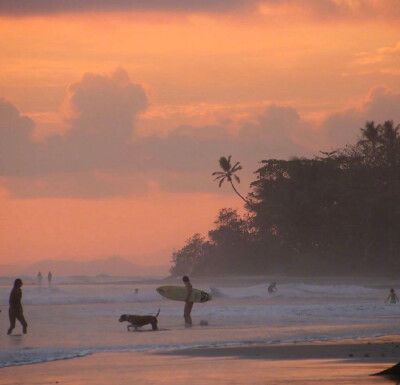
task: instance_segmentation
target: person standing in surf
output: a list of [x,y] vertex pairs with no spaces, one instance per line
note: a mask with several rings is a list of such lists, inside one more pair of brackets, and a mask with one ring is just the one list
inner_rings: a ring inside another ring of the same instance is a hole
[[390,292],[385,302],[386,304],[389,300],[389,303],[395,304],[395,303],[399,302],[399,299],[396,294],[394,289],[392,288],[391,287]]
[[21,288],[23,284],[21,279],[17,278],[14,282],[14,286],[10,293],[9,302],[9,314],[10,326],[7,332],[8,335],[10,335],[15,327],[16,321],[17,320],[20,322],[23,328],[23,333],[26,334],[28,325],[25,319],[23,314],[23,310],[21,302],[22,296],[22,292]]
[[188,276],[183,276],[182,280],[183,280],[184,283],[187,290],[187,295],[185,301],[184,311],[185,327],[191,327],[192,325],[191,313],[193,305],[193,302],[189,301],[190,297],[192,293],[192,285],[190,281]]
[[276,282],[272,282],[268,287],[268,290],[269,294],[274,294],[278,291],[277,290]]

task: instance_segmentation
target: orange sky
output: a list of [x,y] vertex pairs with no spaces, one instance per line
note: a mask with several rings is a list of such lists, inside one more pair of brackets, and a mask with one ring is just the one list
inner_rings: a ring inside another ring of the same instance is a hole
[[[243,165],[241,191],[245,195],[258,161],[271,157],[307,156],[356,140],[358,129],[368,120],[400,120],[400,2],[396,0],[282,0],[261,2],[252,0],[188,2],[98,1],[94,9],[87,0],[65,2],[45,0],[34,2],[5,0],[0,6],[0,118],[0,264],[37,261],[44,258],[75,259],[122,255],[139,264],[169,264],[172,248],[179,249],[194,232],[207,233],[221,208],[227,206],[242,208],[241,202],[226,185],[221,190],[212,182],[211,172],[218,170],[218,157],[231,155]],[[140,257],[155,253],[158,257]]]

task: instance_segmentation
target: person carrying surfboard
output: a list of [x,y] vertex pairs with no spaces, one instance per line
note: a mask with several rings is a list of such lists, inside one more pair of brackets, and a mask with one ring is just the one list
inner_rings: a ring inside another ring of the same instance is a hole
[[187,295],[185,301],[184,312],[185,326],[187,327],[191,327],[192,325],[191,313],[193,305],[193,302],[190,302],[189,299],[192,293],[192,285],[188,276],[184,275],[182,279],[184,283],[187,290]]

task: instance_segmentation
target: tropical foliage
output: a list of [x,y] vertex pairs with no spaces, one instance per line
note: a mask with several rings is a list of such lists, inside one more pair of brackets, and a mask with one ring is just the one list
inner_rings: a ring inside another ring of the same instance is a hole
[[[367,121],[365,128],[361,129],[361,138],[356,144],[328,153],[324,153],[311,159],[299,158],[288,160],[269,159],[260,161],[260,166],[255,172],[255,179],[251,184],[245,207],[248,212],[242,217],[234,210],[227,208],[221,210],[212,230],[204,238],[197,234],[180,250],[174,254],[171,272],[175,274],[211,275],[232,273],[241,274],[289,274],[334,275],[341,274],[358,275],[395,274],[400,268],[400,126],[396,127],[392,121],[377,125]],[[230,167],[230,156],[224,173],[238,171],[237,165]],[[219,180],[229,179],[227,174],[220,173]]]
[[215,180],[220,182],[218,184],[220,188],[226,179],[231,185],[231,186],[235,192],[245,203],[249,203],[238,191],[233,183],[233,179],[238,183],[240,183],[240,178],[236,174],[236,172],[242,169],[240,162],[236,162],[232,167],[231,162],[231,156],[227,157],[229,158],[223,157],[220,158],[219,161],[220,166],[223,171],[216,171],[211,174],[216,177]]

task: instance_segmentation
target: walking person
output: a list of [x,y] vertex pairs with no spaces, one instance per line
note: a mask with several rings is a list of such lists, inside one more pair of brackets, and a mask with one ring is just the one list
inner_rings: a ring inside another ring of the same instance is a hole
[[193,304],[194,303],[189,300],[192,293],[192,285],[190,281],[188,276],[183,276],[183,278],[182,279],[187,289],[187,295],[185,301],[184,311],[185,327],[191,327],[192,325],[191,313],[193,305]]
[[17,278],[14,282],[14,286],[10,293],[9,302],[9,314],[10,326],[7,332],[8,335],[10,335],[15,327],[16,321],[17,320],[20,322],[23,328],[23,333],[26,334],[28,325],[25,319],[23,314],[23,310],[21,302],[22,296],[22,292],[21,288],[23,284],[21,279]]
[[41,286],[42,284],[42,275],[40,271],[39,271],[37,275],[37,280],[39,285]]
[[48,282],[49,288],[51,286],[52,276],[52,274],[50,270],[48,273]]

